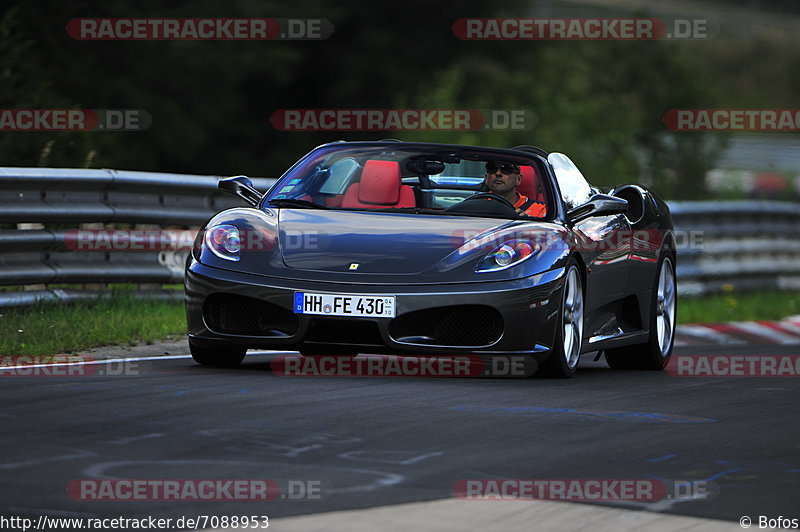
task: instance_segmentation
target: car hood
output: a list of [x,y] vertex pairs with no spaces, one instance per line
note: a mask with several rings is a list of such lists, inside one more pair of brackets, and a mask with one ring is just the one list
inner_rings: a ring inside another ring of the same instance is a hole
[[[236,208],[218,213],[207,225],[232,224],[242,232],[243,247],[239,261],[222,260],[199,244],[194,255],[201,263],[212,267],[273,278],[354,285],[413,285],[475,283],[521,279],[561,266],[569,253],[571,238],[564,226],[557,223],[445,215],[426,215],[392,212],[374,212],[304,209],[273,209]],[[507,239],[518,238],[520,234],[531,235],[542,244],[540,252],[519,266],[488,273],[475,273],[477,263]]]
[[407,214],[310,210],[283,210],[279,214],[280,247],[283,260],[287,267],[300,270],[335,272],[350,272],[354,274],[408,275],[420,273],[433,267],[463,244],[465,235],[469,237],[493,230],[509,223],[509,220],[444,216],[411,216]]

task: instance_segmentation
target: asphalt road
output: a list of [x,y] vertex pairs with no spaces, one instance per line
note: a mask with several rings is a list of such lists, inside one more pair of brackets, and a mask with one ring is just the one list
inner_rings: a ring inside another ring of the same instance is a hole
[[[165,359],[138,364],[137,375],[0,377],[2,410],[0,514],[35,517],[42,515],[79,517],[223,515],[267,515],[271,518],[452,497],[454,484],[461,479],[654,479],[705,482],[711,494],[701,499],[615,502],[606,505],[734,521],[744,514],[800,517],[800,378],[677,377],[657,372],[615,371],[586,359],[575,379],[281,377],[270,371],[270,355],[250,355],[240,369],[217,369],[197,366],[189,359]],[[306,481],[305,487],[319,486],[319,497],[312,500],[232,501],[91,501],[71,499],[66,488],[77,479],[115,479],[275,479],[286,493],[288,481]],[[677,355],[734,354],[761,355],[797,354],[798,347],[696,347],[676,348]]]

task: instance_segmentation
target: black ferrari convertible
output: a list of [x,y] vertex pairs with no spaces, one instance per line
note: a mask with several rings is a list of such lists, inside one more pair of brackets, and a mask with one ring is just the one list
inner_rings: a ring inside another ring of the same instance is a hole
[[218,187],[246,199],[250,206],[229,209],[215,215],[202,230],[186,265],[185,288],[190,350],[195,360],[204,365],[238,366],[248,349],[298,350],[305,356],[375,353],[419,356],[452,355],[520,355],[536,359],[539,368],[556,377],[574,376],[581,353],[602,352],[612,368],[663,369],[672,353],[676,312],[675,237],[668,206],[644,186],[628,184],[601,191],[590,184],[567,156],[526,145],[511,149],[391,141],[337,142],[320,146],[301,158],[263,195],[244,175],[221,180]]

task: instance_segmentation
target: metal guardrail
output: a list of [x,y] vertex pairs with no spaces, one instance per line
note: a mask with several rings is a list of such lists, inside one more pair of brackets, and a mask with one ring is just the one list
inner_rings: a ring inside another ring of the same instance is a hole
[[[101,222],[106,223],[147,223],[163,225],[199,225],[216,212],[241,203],[235,198],[217,191],[218,176],[208,176],[125,171],[47,168],[0,168],[0,223],[44,222],[71,223]],[[265,190],[274,183],[274,179],[254,179],[255,186]]]
[[[45,223],[57,226],[45,229],[0,229],[0,287],[38,284],[119,283],[146,283],[165,284],[182,282],[186,250],[96,251],[76,252],[67,245],[70,229],[86,223],[121,224],[146,224],[159,227],[198,227],[219,210],[242,204],[239,199],[217,191],[218,176],[207,176],[103,170],[40,168],[0,168],[0,224]],[[679,290],[683,293],[698,294],[723,290],[727,284],[739,290],[800,288],[800,203],[739,201],[735,202],[670,202],[678,236],[678,268]],[[0,292],[0,307],[29,304],[38,299],[71,301],[103,292],[49,287],[45,290],[18,292]],[[253,179],[258,190],[266,190],[275,180]],[[172,297],[157,290],[158,297]]]
[[[74,228],[86,223],[149,225],[160,227],[197,227],[221,210],[245,203],[235,197],[218,191],[217,186],[220,176],[169,174],[126,171],[48,168],[0,168],[0,224],[39,223]],[[0,229],[0,286],[44,284],[111,283],[182,283],[186,250],[113,251],[76,251],[67,246],[70,229]],[[0,293],[0,307],[30,304],[37,299],[71,301],[103,293],[103,291],[59,289]],[[252,181],[259,190],[267,190],[275,179],[257,178]],[[162,297],[162,291],[155,291],[152,295]]]
[[[679,241],[677,273],[680,293],[685,294],[700,294],[720,291],[729,288],[742,291],[759,289],[778,290],[800,290],[800,203],[769,201],[726,201],[722,202],[671,202],[670,207],[677,234],[686,239],[683,246]],[[691,235],[700,236],[694,242]]]

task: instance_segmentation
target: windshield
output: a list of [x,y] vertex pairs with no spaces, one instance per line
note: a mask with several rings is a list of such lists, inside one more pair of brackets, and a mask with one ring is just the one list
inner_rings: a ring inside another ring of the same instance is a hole
[[[550,189],[539,161],[525,156],[494,153],[490,150],[463,150],[438,146],[429,150],[391,145],[366,147],[326,146],[314,151],[278,181],[264,200],[264,205],[294,208],[318,208],[373,211],[394,210],[420,214],[447,214],[454,215],[546,218],[551,209]],[[500,194],[505,200],[492,197],[488,193]]]

